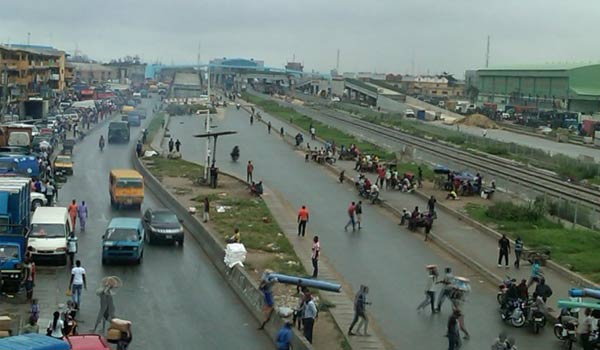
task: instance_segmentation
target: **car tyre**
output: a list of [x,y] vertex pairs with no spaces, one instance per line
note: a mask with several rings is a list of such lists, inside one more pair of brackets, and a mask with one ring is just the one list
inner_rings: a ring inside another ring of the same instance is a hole
[[142,249],[142,251],[141,254],[137,261],[136,262],[137,265],[140,265],[142,262],[144,253]]
[[43,206],[43,204],[42,200],[38,199],[36,199],[31,203],[32,209],[32,211],[34,211],[39,207]]
[[181,239],[177,241],[177,243],[179,247],[183,247],[184,240],[182,237]]
[[60,260],[60,265],[62,266],[67,265],[67,255],[65,254]]
[[153,244],[152,235],[151,231],[148,231],[147,235],[146,233],[146,239],[149,245]]
[[106,265],[107,264],[107,260],[104,258],[102,258],[102,265]]

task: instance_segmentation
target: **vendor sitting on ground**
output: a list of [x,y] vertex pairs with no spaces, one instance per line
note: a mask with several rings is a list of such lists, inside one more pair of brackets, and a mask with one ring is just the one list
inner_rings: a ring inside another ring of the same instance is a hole
[[260,196],[263,194],[263,188],[262,181],[257,182],[259,183],[252,182],[252,184],[250,188],[251,193],[255,195]]
[[459,198],[456,192],[456,191],[453,190],[449,192],[446,198],[447,199],[458,200]]
[[241,243],[241,235],[239,229],[240,228],[235,228],[234,233],[232,236],[226,239],[226,243]]

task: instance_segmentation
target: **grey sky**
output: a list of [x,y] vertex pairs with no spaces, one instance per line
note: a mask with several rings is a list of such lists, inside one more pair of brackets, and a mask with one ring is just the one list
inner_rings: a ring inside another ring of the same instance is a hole
[[336,50],[341,49],[340,70],[345,71],[368,71],[410,73],[413,54],[416,73],[449,71],[461,76],[466,69],[484,66],[486,35],[491,34],[491,64],[534,63],[565,61],[600,61],[600,50],[594,25],[600,16],[600,2],[592,0],[412,0],[324,0],[219,0],[198,1],[186,0],[105,0],[98,2],[83,0],[20,0],[3,2],[0,14],[0,42],[24,43],[31,31],[31,44],[49,44],[72,53],[76,46],[91,57],[102,60],[137,54],[147,61],[160,60],[165,63],[195,63],[200,41],[202,60],[217,57],[241,57],[263,59],[267,65],[281,67],[294,55],[309,69],[327,71],[335,66]]

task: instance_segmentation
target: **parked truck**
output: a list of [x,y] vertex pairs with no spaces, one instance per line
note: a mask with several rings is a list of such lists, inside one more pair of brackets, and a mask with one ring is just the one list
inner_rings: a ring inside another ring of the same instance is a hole
[[26,247],[26,233],[30,223],[30,180],[27,178],[3,178],[0,184],[0,268],[1,280],[0,289],[4,291],[16,292],[23,278],[23,265]]

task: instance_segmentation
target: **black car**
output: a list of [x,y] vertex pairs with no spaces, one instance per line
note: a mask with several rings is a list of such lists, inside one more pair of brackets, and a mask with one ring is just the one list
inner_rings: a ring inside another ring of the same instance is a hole
[[183,245],[184,237],[183,227],[182,227],[181,222],[173,212],[167,209],[147,209],[144,214],[143,219],[143,224],[146,234],[146,238],[149,244],[157,242],[177,242],[181,246]]

